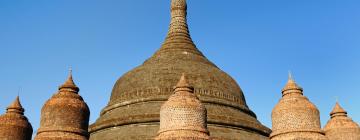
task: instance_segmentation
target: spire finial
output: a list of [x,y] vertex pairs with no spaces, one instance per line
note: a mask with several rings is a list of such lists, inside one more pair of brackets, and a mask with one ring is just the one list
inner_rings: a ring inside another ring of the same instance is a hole
[[18,90],[17,96],[20,96],[21,89],[21,85]]
[[73,71],[71,65],[69,68],[69,73],[71,76]]
[[59,87],[59,90],[64,89],[71,89],[76,91],[74,92],[78,92],[79,90],[79,89],[75,84],[73,80],[72,73],[73,72],[71,66],[69,69],[69,74],[68,78],[65,82],[64,84]]
[[179,81],[175,87],[175,92],[182,91],[193,91],[193,87],[189,85],[188,81],[187,81],[185,73],[183,73]]
[[189,87],[189,85],[187,81],[185,73],[182,73],[182,75],[179,81],[176,86],[177,87]]
[[7,113],[14,113],[23,114],[24,112],[24,110],[20,102],[19,96],[17,96],[15,100],[7,107]]
[[193,54],[198,55],[204,57],[204,56],[196,47],[190,35],[189,26],[188,28],[187,19],[187,5],[186,0],[171,0],[171,19],[168,32],[164,42],[163,43],[160,49],[156,52],[154,56],[158,56],[160,54],[164,52],[176,51],[180,52],[184,54]]
[[296,83],[290,70],[288,76],[288,81],[284,88],[282,90],[283,96],[289,93],[298,93],[302,94],[303,89]]
[[69,70],[69,75],[68,73],[69,77],[68,75],[68,81],[71,81],[69,80],[73,81],[72,75],[73,71],[72,67],[70,65]]
[[336,103],[340,102],[339,101],[339,100],[338,96],[335,96]]
[[171,0],[171,21],[168,33],[165,41],[162,46],[162,49],[175,47],[180,48],[190,49],[194,51],[197,51],[195,45],[192,40],[190,36],[189,30],[187,22],[187,5],[186,0]]
[[69,74],[68,78],[66,82],[67,83],[75,85],[73,81],[72,73],[73,71],[71,67],[69,69]]
[[338,101],[337,101],[335,105],[335,106],[330,114],[330,115],[332,118],[338,116],[347,116],[347,111],[344,110],[340,105]]
[[290,80],[294,80],[292,74],[292,73],[289,69],[288,74],[288,79]]

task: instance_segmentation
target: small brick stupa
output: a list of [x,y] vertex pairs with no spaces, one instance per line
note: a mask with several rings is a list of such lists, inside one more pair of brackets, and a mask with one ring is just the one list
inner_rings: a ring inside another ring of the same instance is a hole
[[282,91],[282,96],[283,96],[279,102],[275,107],[272,112],[272,129],[273,131],[270,136],[270,140],[294,140],[292,139],[301,140],[327,140],[321,128],[320,120],[319,111],[315,105],[308,100],[308,98],[303,95],[303,89],[298,85],[296,83],[290,73],[288,82]]
[[328,122],[324,128],[325,133],[329,140],[360,140],[360,129],[359,125],[350,118],[348,116],[346,111],[340,106],[338,102],[337,102],[333,110],[330,114],[331,118]]
[[202,140],[209,140],[209,132],[207,129],[207,112],[205,107],[194,93],[194,88],[188,84],[184,74],[183,74],[180,80],[176,86],[174,90],[174,94],[170,96],[167,102],[162,105],[160,112],[160,129],[157,136],[156,140]]
[[24,115],[24,110],[20,102],[19,97],[18,95],[14,102],[7,107],[7,112],[3,115],[0,116],[0,140],[31,140],[33,131],[32,127],[28,120]]
[[75,84],[72,77],[71,70],[69,77],[65,83],[59,87],[59,91],[50,99],[46,102],[42,109],[40,127],[34,140],[86,140],[89,138],[88,129],[89,118],[90,112],[88,107],[81,96],[78,94],[79,88]]

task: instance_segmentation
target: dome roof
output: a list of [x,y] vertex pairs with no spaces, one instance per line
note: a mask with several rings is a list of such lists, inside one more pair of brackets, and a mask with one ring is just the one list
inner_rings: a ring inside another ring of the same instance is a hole
[[342,108],[338,102],[337,102],[333,110],[330,114],[331,118],[325,126],[324,129],[325,133],[329,140],[337,140],[345,138],[348,140],[360,140],[360,129],[359,125],[350,118],[348,116],[346,111]]
[[31,125],[28,121],[28,120],[24,115],[24,110],[20,102],[19,97],[18,95],[14,102],[7,107],[7,111],[5,114],[0,116],[0,139],[10,140],[31,140],[33,130]]
[[279,140],[285,137],[288,138],[300,138],[321,139],[326,139],[321,129],[319,111],[315,105],[309,101],[307,97],[303,96],[303,90],[300,86],[296,84],[295,80],[289,75],[289,79],[286,85],[282,91],[283,96],[279,102],[275,107],[272,112],[272,125],[273,131],[270,136],[272,140]]
[[63,85],[59,87],[58,93],[54,94],[51,99],[46,102],[42,109],[40,127],[37,132],[37,137],[36,135],[35,140],[60,139],[85,140],[87,140],[89,136],[88,131],[88,127],[90,111],[87,105],[84,101],[82,97],[78,94],[79,88],[74,84],[71,72],[70,71],[69,77]]
[[209,139],[209,133],[207,129],[207,116],[205,107],[197,97],[194,93],[193,88],[188,84],[184,75],[183,74],[179,82],[176,86],[174,90],[174,94],[169,97],[168,101],[163,104],[160,110],[160,129],[158,133],[157,140],[183,139],[187,138],[192,139]]
[[[152,57],[147,60],[140,66],[124,74],[114,85],[109,103],[102,111],[96,123],[90,126],[91,139],[100,139],[116,132],[118,136],[129,138],[145,134],[144,139],[150,138],[155,136],[158,129],[160,107],[168,98],[172,94],[172,90],[182,73],[186,73],[190,84],[194,86],[194,91],[207,108],[208,112],[208,124],[218,131],[212,133],[213,136],[220,136],[223,131],[233,132],[239,135],[251,135],[255,138],[262,137],[266,137],[270,134],[271,130],[264,126],[256,119],[256,115],[248,108],[242,91],[234,79],[220,69],[211,62],[197,49],[190,36],[186,20],[187,8],[185,0],[171,0],[171,21],[168,34],[162,46]],[[136,129],[136,133],[129,133],[134,131]],[[132,125],[132,127],[127,126]],[[147,133],[142,132],[147,131]]]

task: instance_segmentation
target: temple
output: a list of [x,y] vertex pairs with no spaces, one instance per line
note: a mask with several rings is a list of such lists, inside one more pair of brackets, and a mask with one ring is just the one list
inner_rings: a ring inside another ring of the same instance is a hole
[[[286,85],[281,91],[282,97],[274,108],[271,115],[272,121],[272,130],[258,122],[256,115],[247,104],[242,89],[232,77],[223,71],[205,57],[192,40],[187,22],[187,5],[186,0],[171,0],[170,12],[171,18],[168,34],[159,49],[141,65],[126,73],[117,80],[113,88],[109,102],[100,113],[95,123],[89,125],[90,111],[86,103],[79,94],[79,89],[74,82],[71,70],[67,80],[50,99],[46,101],[41,111],[40,126],[37,130],[35,140],[154,140],[282,140],[360,140],[360,126],[350,118],[345,110],[337,102],[330,115],[330,119],[322,130],[320,120],[320,111],[303,93],[304,89],[297,84],[291,74]],[[20,103],[19,96],[8,108],[6,113],[0,117],[0,140],[30,140],[33,132],[31,125],[24,115],[24,110]]]
[[186,0],[172,0],[170,9],[171,13],[171,19],[168,33],[159,50],[151,57],[138,67],[124,74],[114,85],[109,103],[102,111],[96,122],[89,127],[90,139],[93,140],[109,139],[113,137],[125,139],[150,139],[155,137],[159,129],[160,117],[160,108],[173,92],[173,87],[177,82],[182,73],[186,73],[188,81],[194,88],[194,92],[199,98],[207,110],[207,127],[213,137],[219,139],[247,138],[262,140],[267,138],[272,131],[258,121],[254,112],[252,112],[246,103],[245,97],[241,89],[234,79],[207,59],[198,49],[191,38],[187,22],[187,5]]

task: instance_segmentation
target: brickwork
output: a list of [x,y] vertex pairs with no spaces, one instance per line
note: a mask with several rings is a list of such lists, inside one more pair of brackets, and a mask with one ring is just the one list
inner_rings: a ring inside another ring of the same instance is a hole
[[90,111],[87,105],[79,94],[79,88],[74,84],[71,73],[68,79],[63,85],[59,87],[59,92],[53,95],[53,97],[46,102],[42,109],[40,127],[37,132],[37,137],[36,135],[35,140],[50,140],[54,139],[59,140],[87,140],[89,136],[88,131],[88,127]]
[[32,127],[28,120],[24,115],[24,110],[20,102],[19,97],[17,97],[13,103],[8,107],[7,108],[7,112],[3,115],[0,116],[0,140],[31,140],[33,131]]
[[193,87],[190,86],[187,82],[184,74],[181,78],[174,90],[174,94],[169,97],[168,101],[163,104],[160,110],[160,129],[156,138],[156,140],[161,140],[184,139],[205,140],[209,140],[209,133],[207,129],[207,112],[205,107],[194,93]]
[[[245,131],[253,134],[253,139],[262,139],[269,136],[271,130],[264,126],[256,119],[256,115],[248,108],[242,91],[234,79],[220,69],[206,58],[197,48],[193,42],[190,35],[186,19],[187,11],[186,0],[171,0],[171,20],[168,34],[160,49],[140,66],[126,73],[118,80],[114,86],[109,103],[102,111],[96,122],[90,126],[89,130],[91,134],[90,139],[108,139],[112,138],[106,133],[112,134],[113,137],[126,137],[134,135],[147,135],[146,138],[152,138],[156,136],[156,133],[149,133],[141,131],[144,126],[150,129],[158,127],[160,119],[159,116],[161,106],[172,94],[173,87],[177,82],[182,73],[186,73],[190,84],[194,86],[195,92],[206,107],[208,112],[208,124],[214,124],[213,126],[220,130],[226,129],[230,132],[237,131]],[[139,130],[131,133],[116,133],[130,131],[128,125],[139,127]],[[210,134],[216,137],[225,137],[224,133],[218,131]],[[239,133],[234,136],[227,136],[228,139],[244,137]]]
[[348,116],[346,111],[341,107],[339,103],[336,103],[336,104],[333,110],[330,114],[331,118],[328,122],[324,128],[325,133],[329,140],[360,140],[360,129],[359,125],[350,118]]
[[316,106],[307,99],[303,94],[303,89],[299,86],[296,83],[290,75],[288,82],[282,91],[283,96],[279,102],[275,107],[272,112],[272,129],[273,131],[270,136],[270,140],[283,140],[296,139],[323,140],[327,140],[321,128],[320,119],[320,115],[319,111]]
[[[165,40],[158,51],[140,66],[128,72],[118,79],[113,88],[109,103],[101,112],[96,122],[89,127],[89,120],[90,112],[87,105],[79,94],[79,88],[75,85],[71,72],[67,81],[59,87],[59,91],[50,98],[44,105],[41,112],[41,123],[34,140],[154,140],[258,140],[360,140],[360,126],[347,116],[347,112],[337,103],[330,115],[332,116],[322,131],[320,121],[320,113],[316,106],[303,94],[303,89],[290,77],[288,82],[282,91],[282,97],[272,112],[272,131],[257,120],[255,113],[251,111],[247,105],[244,94],[235,80],[206,58],[198,49],[191,38],[187,22],[187,5],[186,0],[171,0],[171,19],[168,33]],[[30,140],[32,135],[32,127],[24,115],[24,111],[18,98],[7,108],[7,112],[0,116],[0,140]],[[178,82],[178,77],[183,73],[187,73],[187,78],[183,75]]]

